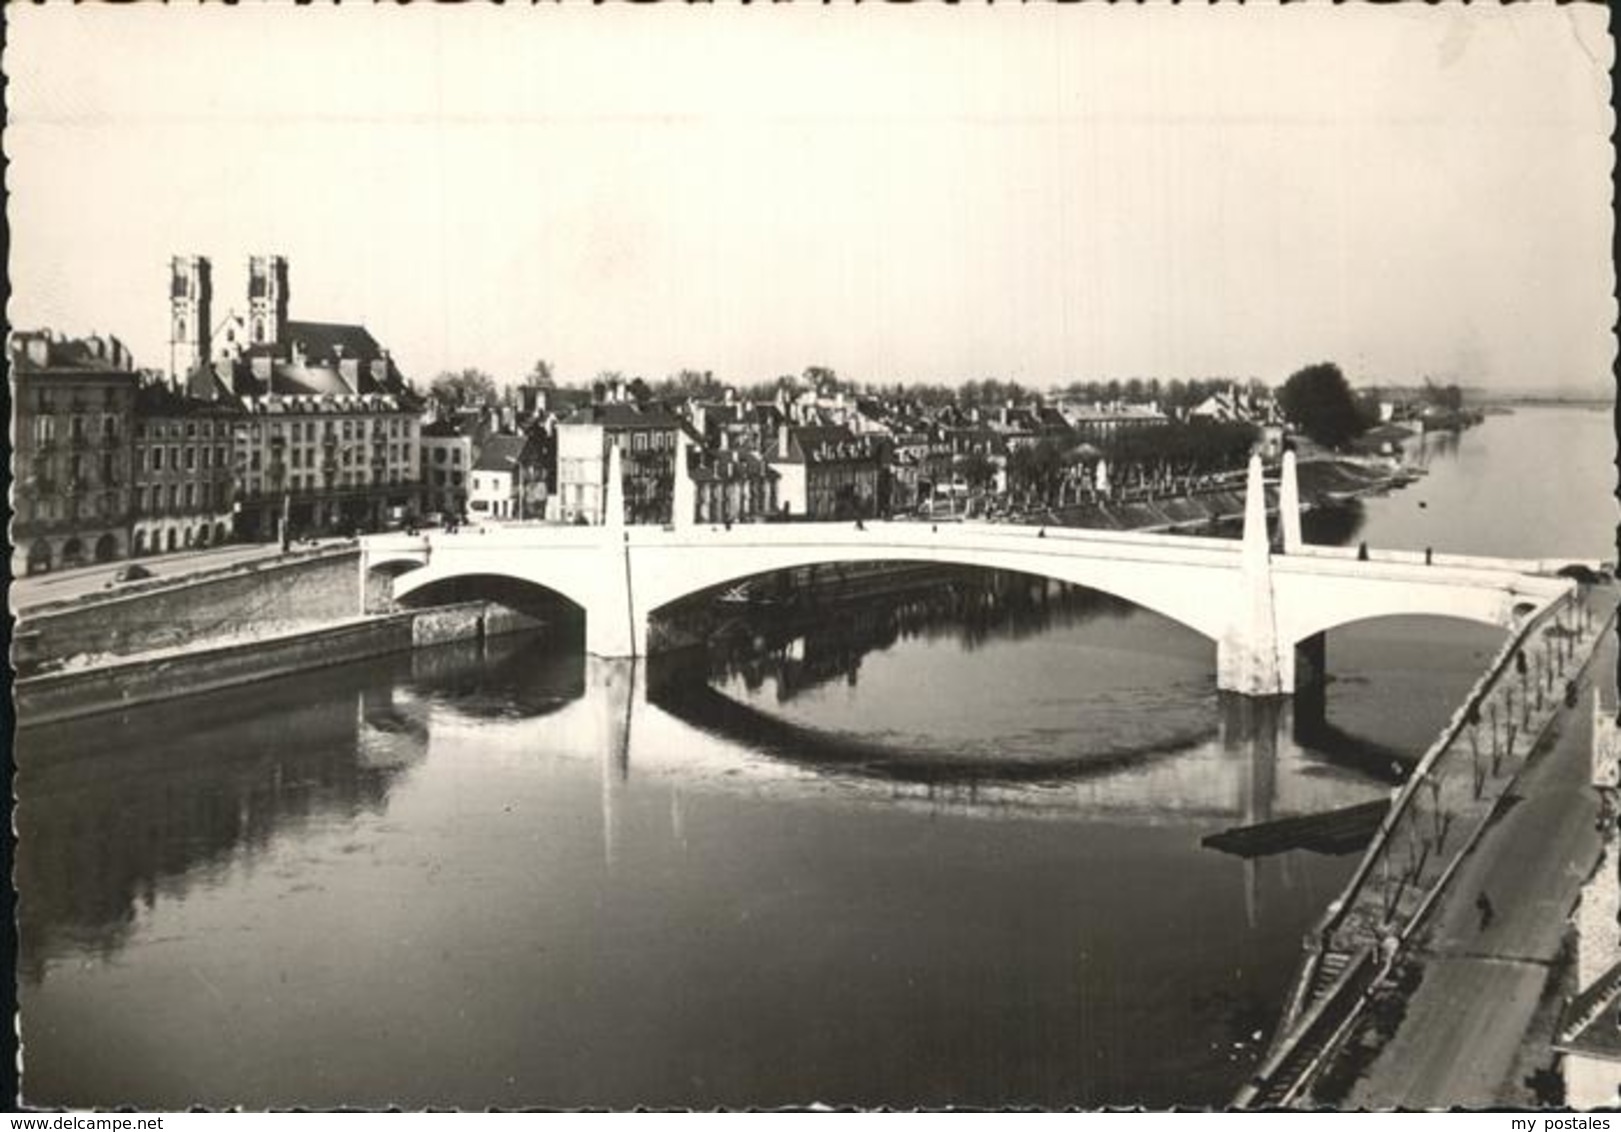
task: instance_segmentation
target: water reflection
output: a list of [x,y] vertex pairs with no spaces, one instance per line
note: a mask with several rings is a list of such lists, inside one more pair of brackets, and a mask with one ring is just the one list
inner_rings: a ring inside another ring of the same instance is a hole
[[[16,879],[25,906],[19,920],[22,976],[40,979],[48,957],[69,949],[105,956],[122,946],[141,911],[161,896],[182,900],[190,887],[237,863],[250,863],[274,837],[385,810],[391,789],[426,755],[428,732],[426,711],[400,694],[391,673],[367,668],[340,668],[312,678],[276,681],[185,701],[185,726],[176,728],[173,708],[137,710],[31,730],[19,750]],[[274,726],[242,726],[245,720],[275,720]]]

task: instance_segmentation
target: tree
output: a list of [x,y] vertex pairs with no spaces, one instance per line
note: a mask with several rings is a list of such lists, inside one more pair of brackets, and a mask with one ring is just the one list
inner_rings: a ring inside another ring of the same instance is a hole
[[990,485],[995,478],[996,470],[995,466],[989,458],[981,452],[976,451],[959,458],[957,469],[971,489],[982,489]]
[[1308,366],[1292,374],[1280,391],[1279,402],[1285,415],[1311,439],[1326,447],[1338,447],[1362,432],[1365,426],[1349,384],[1337,365],[1330,361]]
[[1439,408],[1451,412],[1459,412],[1464,402],[1460,387],[1454,383],[1439,386],[1431,378],[1426,378],[1424,384],[1424,396],[1426,401]]
[[526,379],[526,384],[533,387],[548,389],[555,388],[554,372],[551,363],[545,359],[537,359]]
[[443,403],[453,407],[482,405],[495,402],[497,393],[496,383],[490,375],[476,368],[465,368],[458,373],[448,371],[442,372],[432,380],[429,392]]

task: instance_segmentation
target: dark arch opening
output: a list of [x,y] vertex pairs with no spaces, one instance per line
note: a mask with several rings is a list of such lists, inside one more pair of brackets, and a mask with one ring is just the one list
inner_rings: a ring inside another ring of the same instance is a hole
[[118,550],[116,537],[110,533],[106,533],[99,537],[94,546],[94,558],[97,563],[110,562],[117,557]]
[[913,637],[953,635],[969,651],[999,639],[1018,639],[1091,621],[1145,615],[1165,622],[1163,631],[1151,634],[1174,649],[1209,650],[1206,667],[1214,673],[1214,644],[1195,631],[1125,599],[1101,591],[1024,572],[925,562],[823,563],[735,579],[658,607],[649,614],[649,652],[655,656],[679,649],[705,653],[706,663],[684,665],[694,679],[740,678],[753,690],[771,679],[781,699],[837,681],[855,684],[864,657]]
[[29,549],[27,560],[27,569],[30,574],[43,573],[47,572],[51,569],[53,562],[51,546],[47,540],[39,539]]
[[1504,642],[1506,629],[1455,616],[1404,614],[1368,618],[1338,626],[1321,634],[1323,679],[1296,692],[1295,735],[1300,742],[1338,761],[1398,779],[1421,756]]
[[67,540],[63,545],[61,553],[62,565],[66,567],[81,565],[84,559],[84,549],[81,541],[77,536]]
[[[542,622],[561,640],[583,640],[585,612],[582,607],[560,593],[532,582],[497,574],[470,574],[432,581],[396,599],[396,603],[403,609],[417,609],[475,601],[491,602]],[[374,569],[387,571],[389,563]],[[408,573],[410,568],[408,564],[399,573]]]

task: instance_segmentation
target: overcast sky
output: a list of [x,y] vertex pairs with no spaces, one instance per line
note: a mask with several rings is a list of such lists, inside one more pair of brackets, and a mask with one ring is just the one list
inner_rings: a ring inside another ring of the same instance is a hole
[[244,7],[9,7],[12,324],[119,334],[145,365],[167,365],[167,260],[178,252],[213,258],[217,317],[244,303],[247,256],[276,251],[289,257],[293,318],[365,322],[413,377],[474,365],[513,380],[544,356],[569,380],[610,369],[656,377],[686,366],[745,382],[824,363],[855,379],[957,381],[990,375],[1038,384],[1098,377],[1252,375],[1274,383],[1308,361],[1337,360],[1355,382],[1438,377],[1501,387],[1607,387],[1613,343],[1608,75],[1612,50],[1598,6],[1285,8],[817,7],[801,3],[750,7]]

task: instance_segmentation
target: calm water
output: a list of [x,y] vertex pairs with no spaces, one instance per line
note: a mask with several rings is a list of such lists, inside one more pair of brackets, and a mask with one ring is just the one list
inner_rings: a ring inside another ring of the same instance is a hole
[[[1383,796],[1391,765],[1421,751],[1500,637],[1484,627],[1415,619],[1370,623],[1330,635],[1327,718],[1294,720],[1214,693],[1213,645],[1148,612],[1020,579],[983,577],[802,621],[728,625],[707,656],[648,666],[594,661],[533,638],[435,650],[26,733],[19,746],[20,982],[27,1100],[78,1105],[627,1105],[1223,1103],[1246,1075],[1287,990],[1302,936],[1355,861],[1299,851],[1248,862],[1199,845],[1205,835],[1273,816],[1317,812]],[[1611,555],[1609,416],[1543,409],[1491,420],[1454,442],[1426,441],[1427,479],[1319,523],[1372,544],[1502,553]]]

